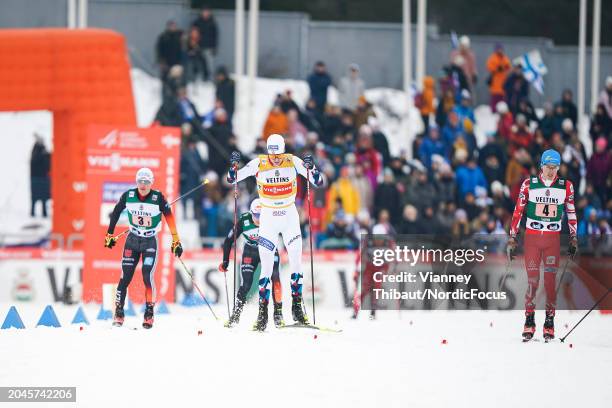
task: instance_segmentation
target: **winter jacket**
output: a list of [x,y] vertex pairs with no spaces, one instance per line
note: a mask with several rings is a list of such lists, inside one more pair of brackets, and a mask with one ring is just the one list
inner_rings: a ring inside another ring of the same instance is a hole
[[511,67],[511,63],[509,59],[505,54],[501,54],[494,52],[488,58],[486,65],[490,75],[490,80],[489,89],[491,94],[496,95],[504,95],[504,83],[505,83],[507,74]]

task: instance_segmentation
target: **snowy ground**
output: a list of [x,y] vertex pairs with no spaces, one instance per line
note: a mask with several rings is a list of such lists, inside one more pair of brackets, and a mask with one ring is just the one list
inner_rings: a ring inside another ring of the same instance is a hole
[[[213,321],[207,309],[170,306],[172,314],[158,316],[152,331],[109,328],[110,322],[95,321],[81,331],[77,325],[58,329],[32,328],[43,309],[42,305],[18,305],[27,330],[0,331],[0,384],[19,386],[78,386],[76,407],[96,407],[185,406],[192,404],[201,406],[296,407],[334,406],[429,407],[609,407],[612,396],[609,378],[612,361],[612,316],[590,315],[565,343],[521,342],[522,312],[379,312],[379,320],[369,322],[365,313],[358,322],[347,319],[348,311],[318,310],[318,323],[330,327],[341,327],[344,331],[338,334],[299,329],[278,330],[272,327],[262,334],[249,331],[257,313],[254,305],[245,310],[241,327],[230,330]],[[581,317],[582,312],[558,312],[557,333],[563,335]],[[62,325],[70,321],[76,308],[59,305],[55,307]],[[141,321],[140,313],[137,318],[128,318],[126,325],[137,327]],[[87,306],[86,311],[91,320],[96,314],[95,306]],[[0,308],[2,319],[9,307],[5,303]],[[539,338],[543,316],[537,316]],[[224,307],[216,307],[216,313],[224,315]],[[290,317],[286,305],[285,318]]]

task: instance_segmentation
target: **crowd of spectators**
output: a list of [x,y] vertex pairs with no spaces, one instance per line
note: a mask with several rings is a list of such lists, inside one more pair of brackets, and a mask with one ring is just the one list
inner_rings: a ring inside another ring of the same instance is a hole
[[[437,78],[427,76],[413,101],[423,120],[423,132],[415,138],[411,156],[392,154],[373,107],[365,96],[366,85],[357,64],[352,62],[338,81],[331,77],[323,61],[317,61],[307,79],[310,95],[303,107],[296,102],[290,89],[278,94],[271,107],[255,149],[251,154],[242,153],[244,160],[265,152],[265,138],[273,133],[283,134],[288,152],[301,156],[311,153],[328,181],[327,188],[314,190],[310,219],[304,209],[305,189],[300,185],[297,200],[304,226],[310,220],[317,247],[323,248],[356,248],[359,243],[359,234],[380,223],[391,234],[449,234],[459,239],[476,234],[503,235],[507,229],[521,182],[528,176],[537,174],[540,154],[551,147],[562,153],[560,176],[572,181],[577,191],[575,199],[580,231],[592,235],[610,235],[612,152],[612,77],[608,77],[596,111],[591,120],[590,134],[594,151],[589,157],[577,133],[577,111],[571,90],[565,90],[556,104],[546,103],[540,110],[534,107],[529,96],[530,86],[520,65],[513,65],[500,44],[496,44],[484,67],[478,67],[468,37],[462,36]],[[217,39],[213,16],[205,10],[186,35],[177,33],[170,23],[158,42],[159,51],[167,41],[184,44],[173,60],[160,59],[161,74],[164,81],[164,102],[155,119],[164,125],[182,126],[181,191],[187,191],[205,177],[212,181],[208,187],[193,198],[193,214],[200,222],[202,236],[223,236],[231,225],[234,205],[230,186],[225,183],[229,153],[237,148],[232,128],[235,85],[224,67],[218,67],[214,81],[216,88],[215,107],[202,116],[186,96],[185,84],[202,70],[205,80],[212,67],[201,68],[202,60],[211,62]],[[485,143],[478,144],[474,132],[476,124],[474,92],[481,68],[490,92],[489,104],[498,119],[497,130],[487,135]],[[254,183],[241,185],[240,206],[245,210],[256,193]],[[328,103],[328,91],[331,86],[338,88],[338,105]],[[202,142],[208,146],[208,159],[202,159],[195,145]]]

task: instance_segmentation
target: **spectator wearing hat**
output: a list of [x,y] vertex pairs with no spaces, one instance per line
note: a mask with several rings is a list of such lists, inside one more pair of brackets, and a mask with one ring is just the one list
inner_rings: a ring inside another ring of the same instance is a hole
[[310,98],[313,99],[316,104],[316,109],[322,114],[327,103],[327,95],[329,86],[332,84],[332,79],[327,70],[324,61],[319,61],[314,64],[313,72],[308,76],[307,80],[310,91]]
[[516,64],[507,78],[504,84],[505,99],[511,112],[516,115],[518,111],[520,101],[528,99],[529,93],[529,86],[523,74],[522,66],[520,64]]
[[477,68],[475,55],[471,47],[471,42],[469,36],[464,35],[459,38],[459,47],[451,52],[450,58],[452,62],[458,54],[463,58],[463,63],[461,67],[468,83],[469,91],[473,93],[477,80]]
[[424,127],[423,133],[426,134],[428,131],[430,120],[431,115],[435,112],[434,104],[435,94],[435,82],[433,77],[429,76],[425,76],[423,80],[423,91],[415,99],[415,105],[419,110],[423,121]]
[[494,52],[489,57],[486,64],[487,70],[489,72],[489,76],[487,79],[487,83],[489,87],[490,97],[490,106],[493,111],[495,111],[498,102],[504,99],[505,95],[504,85],[507,75],[511,68],[511,63],[509,58],[505,55],[502,44],[496,43]]
[[160,76],[163,82],[166,78],[168,72],[172,66],[182,64],[183,60],[183,54],[181,41],[182,33],[174,20],[169,20],[166,24],[166,29],[158,36],[156,44],[156,54],[157,60],[160,70]]
[[342,77],[340,80],[338,92],[339,92],[339,102],[341,107],[354,111],[358,104],[359,98],[360,96],[364,95],[365,89],[365,84],[363,80],[360,76],[360,67],[355,63],[351,63],[348,68],[347,76]]

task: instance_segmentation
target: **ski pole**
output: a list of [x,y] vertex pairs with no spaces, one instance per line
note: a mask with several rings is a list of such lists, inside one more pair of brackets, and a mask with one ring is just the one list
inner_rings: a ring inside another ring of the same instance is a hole
[[308,215],[309,233],[310,255],[311,277],[311,294],[312,298],[313,318],[313,325],[316,325],[315,303],[314,296],[314,288],[315,284],[314,280],[313,257],[313,252],[312,229],[311,209],[310,188],[310,169],[307,169],[307,177],[306,181],[307,187],[307,195]]
[[564,337],[560,338],[560,341],[563,343],[565,340],[581,322],[599,305],[607,296],[611,291],[612,293],[612,288],[609,288],[604,294],[592,307],[572,328]]
[[[233,301],[234,307],[236,303],[236,292],[237,270],[237,206],[238,194],[237,179],[234,185],[234,226],[233,230],[234,236],[234,259],[233,266],[234,272]],[[229,303],[229,298],[227,288],[227,280],[225,277],[225,286],[227,301],[228,315],[228,319],[230,318]],[[235,164],[233,169],[237,172],[237,164]]]
[[501,291],[508,275],[510,270],[512,260],[510,252],[510,248],[508,247],[506,251],[507,253],[507,259],[505,271],[499,286],[499,291]]
[[560,276],[558,285],[556,289],[556,297],[558,297],[559,291],[561,287],[563,280],[564,275],[566,272],[568,265],[570,261],[570,257],[568,257],[566,261],[561,275]]
[[196,283],[193,275],[189,270],[180,257],[178,257],[178,259],[182,266],[184,270],[190,277],[193,285],[199,293],[211,312],[215,319],[216,320],[218,320],[218,318],[211,307],[205,296]]
[[[209,179],[205,178],[202,183],[180,196],[175,199],[167,204],[170,208],[173,204],[189,195],[201,187],[209,183]],[[127,229],[112,238],[115,240],[118,239],[129,231],[129,229]]]

